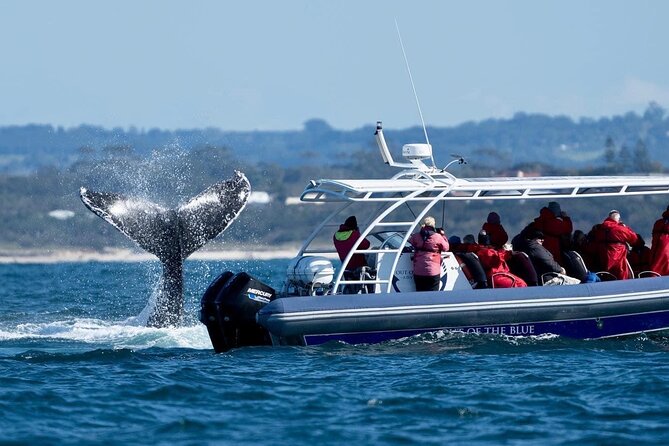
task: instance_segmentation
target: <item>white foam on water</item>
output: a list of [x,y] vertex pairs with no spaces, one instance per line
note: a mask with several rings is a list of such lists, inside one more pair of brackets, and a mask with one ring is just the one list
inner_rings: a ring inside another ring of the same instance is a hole
[[67,321],[60,321],[45,323],[29,323],[21,324],[12,329],[4,328],[0,330],[0,341],[28,339],[59,340],[65,340],[97,345],[101,348],[126,349],[143,349],[155,347],[164,348],[178,348],[211,349],[211,343],[205,326],[200,324],[191,326],[159,328],[140,326],[131,317],[128,321],[118,322],[78,318]]

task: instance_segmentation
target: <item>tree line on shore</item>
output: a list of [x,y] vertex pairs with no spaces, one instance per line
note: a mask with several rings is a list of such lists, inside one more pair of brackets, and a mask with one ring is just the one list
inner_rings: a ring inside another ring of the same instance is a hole
[[[90,125],[67,128],[48,125],[0,126],[0,172],[8,175],[33,173],[42,168],[64,169],[81,160],[100,161],[110,157],[150,157],[153,152],[167,149],[188,151],[203,147],[228,147],[241,154],[248,164],[267,163],[276,164],[285,168],[298,167],[306,168],[315,165],[331,166],[349,158],[351,154],[373,145],[374,121],[355,129],[345,130],[333,128],[323,119],[309,119],[301,129],[268,131],[237,131],[214,128],[175,130],[124,128],[107,129]],[[633,158],[637,152],[646,152],[649,158],[669,166],[669,117],[662,106],[651,102],[642,114],[631,112],[619,116],[575,119],[563,116],[552,116],[520,112],[509,118],[467,122],[451,127],[428,126],[427,130],[436,154],[460,153],[475,163],[485,163],[494,158],[495,166],[507,168],[548,158],[558,167],[583,169],[600,164],[610,158],[613,150],[619,151],[621,157]],[[403,143],[425,141],[423,129],[417,126],[401,129],[394,128],[392,122],[384,122],[384,130],[390,149],[399,151]],[[649,167],[632,163],[627,167],[644,171]]]
[[[300,243],[333,208],[306,204],[288,206],[284,204],[287,197],[299,196],[309,180],[321,178],[388,178],[397,171],[383,164],[376,148],[370,144],[326,165],[319,163],[289,167],[273,162],[249,162],[244,153],[224,147],[204,146],[191,150],[168,147],[144,157],[130,151],[108,151],[105,157],[81,157],[67,167],[46,166],[28,175],[0,174],[0,195],[3,205],[0,210],[3,227],[0,238],[0,249],[14,249],[130,247],[134,244],[113,228],[85,209],[78,196],[79,187],[142,196],[169,207],[175,207],[214,183],[229,177],[234,170],[245,172],[255,191],[266,191],[273,198],[269,203],[249,205],[225,234],[214,242],[220,244],[270,246]],[[665,172],[662,163],[653,159],[642,140],[631,149],[618,145],[612,136],[604,139],[602,157],[584,168],[561,167],[559,163],[542,161],[524,162],[510,165],[498,162],[500,154],[489,148],[487,156],[450,170],[458,177],[514,175],[521,171],[526,175],[590,175]],[[593,225],[602,221],[611,208],[621,209],[624,220],[645,237],[649,237],[652,224],[669,203],[666,196],[646,196],[627,201],[611,199],[601,203],[578,200],[563,203],[563,207],[572,217],[576,228],[586,231]],[[536,215],[545,203],[529,200],[523,203],[500,202],[475,204],[455,203],[442,215],[449,234],[477,233],[490,210],[498,212],[510,234],[517,232]]]

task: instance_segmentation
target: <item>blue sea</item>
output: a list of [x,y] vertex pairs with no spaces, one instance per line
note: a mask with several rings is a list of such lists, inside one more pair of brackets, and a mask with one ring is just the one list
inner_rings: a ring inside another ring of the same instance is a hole
[[288,260],[267,261],[227,262],[186,261],[186,321],[182,328],[159,329],[142,327],[137,318],[154,290],[161,272],[158,263],[72,263],[33,265],[0,265],[0,444],[200,445],[204,444],[247,445],[491,445],[662,444],[669,441],[669,335],[640,336],[618,340],[578,341],[555,337],[513,339],[475,335],[437,333],[376,345],[327,344],[319,347],[249,347],[214,355],[205,327],[197,321],[200,296],[208,284],[223,270],[245,271],[278,288]]

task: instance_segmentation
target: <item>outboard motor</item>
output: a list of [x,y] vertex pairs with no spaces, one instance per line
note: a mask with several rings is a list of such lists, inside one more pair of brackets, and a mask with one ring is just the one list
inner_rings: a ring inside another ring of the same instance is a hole
[[234,274],[228,271],[217,277],[210,285],[202,297],[201,306],[200,321],[206,325],[214,348],[217,353],[224,352],[236,347],[260,345],[272,345],[268,331],[257,324],[255,318],[257,312],[264,306],[276,297],[276,293],[274,289],[244,272]]
[[218,294],[227,283],[235,274],[230,271],[225,271],[212,281],[204,293],[201,299],[200,320],[206,327],[213,346],[216,352],[221,352],[226,350],[226,343],[219,325],[218,317],[215,304]]

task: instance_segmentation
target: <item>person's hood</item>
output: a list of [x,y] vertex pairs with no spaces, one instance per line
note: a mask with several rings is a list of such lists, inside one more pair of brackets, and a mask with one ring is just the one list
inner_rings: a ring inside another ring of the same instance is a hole
[[540,217],[538,218],[551,218],[555,217],[555,215],[549,208],[545,207],[543,207],[540,211]]

